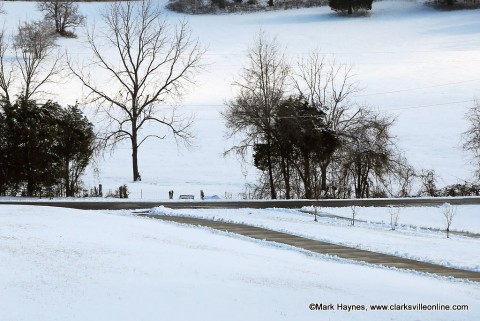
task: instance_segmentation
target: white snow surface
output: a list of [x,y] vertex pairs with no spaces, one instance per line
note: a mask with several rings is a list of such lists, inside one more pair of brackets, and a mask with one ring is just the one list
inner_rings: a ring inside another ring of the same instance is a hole
[[[438,186],[470,178],[473,169],[469,154],[460,150],[461,134],[468,127],[464,115],[477,95],[480,82],[480,23],[477,10],[439,11],[415,1],[375,1],[370,16],[350,18],[339,16],[327,7],[245,14],[201,15],[186,16],[193,33],[208,49],[205,60],[209,67],[198,78],[198,85],[185,97],[183,111],[196,114],[195,130],[197,147],[191,150],[178,149],[173,139],[147,141],[139,151],[142,183],[132,183],[129,143],[121,144],[117,150],[100,161],[100,176],[89,172],[84,181],[90,188],[101,182],[107,191],[127,182],[132,192],[131,198],[166,198],[172,188],[176,194],[198,194],[201,188],[208,195],[216,194],[224,197],[225,192],[236,194],[244,191],[245,183],[254,183],[257,172],[251,165],[245,166],[248,174],[244,176],[239,162],[234,157],[224,158],[220,155],[234,143],[223,138],[225,129],[219,113],[224,109],[224,102],[235,97],[231,84],[245,63],[245,52],[252,43],[260,28],[284,45],[287,58],[293,62],[302,54],[318,49],[339,63],[353,64],[359,83],[366,89],[357,95],[356,100],[397,116],[394,132],[409,161],[418,169],[433,167],[442,178]],[[5,2],[6,15],[0,15],[0,24],[12,31],[20,21],[41,18],[33,2]],[[63,83],[49,89],[61,104],[72,104],[77,100],[82,101],[85,92],[78,82],[69,77]],[[88,61],[90,51],[84,46],[85,30],[77,29],[77,39],[59,39],[60,51],[67,49],[74,59]],[[98,31],[102,28],[101,13],[106,3],[80,3],[80,9],[87,17],[87,26],[91,28],[94,22]],[[142,134],[165,134],[161,128],[149,126]],[[174,22],[185,17],[180,14],[167,12],[167,21]],[[108,83],[105,75],[99,70],[92,70],[98,81]],[[90,112],[93,106],[85,106],[86,113]]]
[[[48,321],[57,320],[314,320],[472,320],[480,318],[480,288],[478,284],[408,272],[356,264],[319,255],[308,255],[288,247],[278,246],[214,231],[125,215],[114,215],[98,211],[85,211],[55,208],[11,205],[0,207],[0,306],[2,320]],[[333,311],[309,311],[309,303],[340,304],[425,304],[468,304],[469,311],[359,311],[355,312]]]
[[[417,260],[462,269],[480,271],[480,238],[452,235],[447,240],[445,232],[439,231],[434,229],[444,229],[442,212],[440,208],[432,207],[406,207],[401,209],[400,214],[399,225],[395,230],[391,230],[389,208],[361,207],[357,209],[356,223],[353,227],[350,220],[333,217],[317,216],[318,222],[314,222],[314,216],[296,210],[278,209],[180,209],[176,210],[163,207],[158,207],[151,210],[153,214],[187,216],[220,220],[257,226],[301,236],[308,238]],[[453,220],[451,230],[475,232],[480,232],[480,206],[458,206],[456,215]],[[352,216],[350,208],[325,208],[317,210],[319,214],[337,215],[348,218]]]

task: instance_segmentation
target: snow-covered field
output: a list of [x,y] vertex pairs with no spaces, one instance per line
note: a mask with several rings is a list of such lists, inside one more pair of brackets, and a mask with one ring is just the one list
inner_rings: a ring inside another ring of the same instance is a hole
[[[215,209],[183,209],[175,210],[163,207],[159,207],[152,210],[154,214],[188,216],[243,223],[289,233],[313,239],[384,253],[457,268],[480,271],[480,238],[452,235],[448,240],[445,233],[433,229],[445,229],[443,216],[440,208],[432,207],[406,207],[401,209],[400,214],[399,225],[395,231],[391,230],[389,208],[358,208],[355,226],[351,226],[351,222],[340,218],[319,216],[316,223],[311,215],[296,210],[276,209],[259,210],[255,209],[239,209],[235,210]],[[458,206],[457,214],[454,218],[451,230],[480,233],[480,206]],[[330,214],[346,217],[351,217],[350,208],[324,208],[317,211],[321,214]]]
[[[366,88],[356,99],[361,103],[365,103],[396,115],[398,120],[394,131],[409,160],[417,169],[433,167],[442,178],[438,186],[469,178],[473,169],[468,155],[459,148],[461,133],[466,130],[465,112],[477,95],[480,81],[480,47],[478,10],[438,11],[414,1],[376,1],[370,16],[353,18],[339,17],[327,7],[248,14],[187,16],[193,32],[208,49],[205,62],[210,65],[198,79],[199,83],[186,98],[184,111],[196,113],[197,149],[179,151],[172,140],[146,142],[140,151],[140,167],[143,183],[130,183],[131,197],[167,198],[168,190],[175,189],[176,195],[198,193],[201,188],[208,194],[224,196],[225,192],[237,193],[243,191],[246,182],[254,182],[256,170],[247,165],[248,175],[244,177],[240,165],[235,158],[222,158],[221,153],[233,143],[223,139],[224,127],[219,113],[224,107],[224,101],[233,98],[233,93],[230,85],[245,61],[244,53],[261,27],[269,35],[276,36],[285,47],[287,57],[293,61],[299,56],[317,48],[338,62],[353,64],[359,82]],[[123,144],[113,153],[100,162],[100,177],[89,173],[85,180],[87,187],[102,183],[107,190],[131,181],[129,144]],[[8,14],[0,16],[0,24],[12,29],[21,20],[40,18],[33,2],[15,2],[4,3]],[[69,78],[64,83],[51,89],[58,101],[71,104],[81,99],[84,92],[78,83]],[[59,41],[60,50],[67,49],[75,58],[88,59],[88,51],[83,45],[84,31],[80,29],[78,39],[63,39]],[[101,30],[100,13],[105,3],[80,3],[81,11],[87,15],[89,27],[95,22],[97,30]],[[176,21],[183,15],[168,12],[168,21]],[[146,133],[152,132],[155,128],[148,128]],[[95,73],[100,80],[102,73]]]
[[[63,320],[329,320],[475,320],[480,318],[480,288],[478,284],[428,276],[414,273],[357,264],[239,237],[206,229],[184,226],[117,213],[13,205],[0,207],[0,320]],[[469,305],[469,311],[371,311],[370,304],[420,304]],[[310,311],[310,303],[364,305],[370,311]]]
[[[476,284],[354,263],[201,228],[184,226],[131,216],[126,212],[81,211],[55,208],[11,205],[0,207],[0,320],[260,320],[480,320],[480,286]],[[187,16],[192,31],[208,49],[206,60],[208,67],[184,102],[184,111],[195,113],[196,149],[179,151],[173,140],[147,141],[140,150],[141,183],[131,183],[130,152],[128,144],[124,144],[99,162],[99,176],[90,171],[85,179],[87,187],[102,183],[106,192],[128,182],[132,198],[165,199],[172,188],[176,197],[181,194],[225,195],[243,192],[246,184],[254,182],[256,173],[251,165],[245,174],[236,159],[220,156],[233,143],[223,138],[224,128],[220,115],[226,101],[235,95],[230,85],[245,61],[244,53],[261,28],[284,44],[287,57],[292,60],[316,48],[338,62],[352,64],[365,91],[357,95],[358,101],[394,114],[398,120],[394,130],[409,160],[417,169],[433,167],[442,178],[439,186],[469,178],[473,169],[468,156],[459,147],[461,133],[466,129],[465,110],[472,105],[480,84],[480,22],[477,10],[437,11],[414,1],[375,1],[370,17],[340,18],[327,7],[248,14]],[[399,229],[390,232],[388,208],[361,208],[355,226],[340,218],[322,217],[315,223],[311,215],[292,210],[174,210],[159,208],[153,210],[158,214],[186,215],[246,223],[327,241],[451,266],[480,271],[479,239],[454,235],[448,241],[443,233],[432,229],[444,228],[439,208],[411,208],[402,209]],[[7,15],[0,15],[0,25],[11,31],[21,21],[41,18],[33,2],[4,2]],[[470,311],[371,311],[370,304],[467,304]],[[480,233],[479,206],[460,206],[452,230]],[[63,83],[49,89],[61,104],[72,104],[86,92],[69,76]],[[83,45],[86,31],[79,29],[78,39],[59,39],[59,51],[67,49],[74,59],[88,60],[88,51]],[[80,3],[81,11],[87,15],[88,26],[102,29],[100,15],[105,3]],[[310,303],[365,305],[370,311],[310,311]],[[349,217],[349,208],[321,209],[326,214]],[[167,21],[177,21],[182,15],[168,12]],[[156,132],[157,128],[148,127],[144,134]],[[101,72],[94,71],[100,82],[104,77]],[[85,106],[86,113],[90,113],[92,106]]]

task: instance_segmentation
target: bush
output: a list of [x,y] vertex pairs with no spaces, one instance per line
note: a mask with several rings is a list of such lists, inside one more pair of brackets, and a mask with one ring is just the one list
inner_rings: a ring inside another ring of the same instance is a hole
[[215,11],[212,7],[211,5],[204,5],[203,1],[201,0],[170,0],[166,6],[166,8],[170,10],[175,12],[188,13],[206,13]]
[[462,184],[455,184],[449,185],[443,188],[440,192],[442,196],[452,197],[461,196],[480,196],[480,185],[466,182]]
[[225,9],[226,5],[226,1],[224,0],[211,0],[212,4],[212,5],[216,6],[221,9]]
[[459,10],[472,9],[476,9],[480,8],[480,1],[476,0],[432,0],[434,1],[429,1],[425,3],[428,6],[441,10]]
[[126,184],[120,186],[115,190],[116,191],[112,193],[111,189],[106,195],[107,198],[128,198],[128,197],[130,193]]

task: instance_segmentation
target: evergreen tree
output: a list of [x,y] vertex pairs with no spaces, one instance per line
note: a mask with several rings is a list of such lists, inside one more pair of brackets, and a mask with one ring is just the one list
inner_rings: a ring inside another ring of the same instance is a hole
[[88,165],[94,153],[95,147],[95,135],[93,125],[80,111],[77,106],[70,106],[61,112],[58,117],[58,132],[56,150],[58,157],[59,155],[61,169],[60,176],[65,187],[65,195],[68,197],[74,196],[78,191],[80,178]]
[[40,193],[43,187],[47,187],[57,183],[56,179],[58,168],[58,158],[52,149],[55,144],[54,140],[56,131],[54,119],[54,116],[60,112],[57,106],[47,103],[41,106],[37,105],[35,101],[25,99],[21,97],[12,105],[8,104],[4,107],[6,119],[8,145],[12,148],[9,148],[9,160],[10,166],[9,181],[16,189],[20,189],[25,185],[25,196],[34,196]]
[[283,177],[286,198],[290,198],[290,177],[294,168],[303,183],[304,197],[311,199],[318,196],[313,179],[316,165],[333,154],[338,145],[338,140],[334,131],[330,129],[325,120],[325,113],[310,105],[303,98],[290,98],[280,104],[274,119],[274,128],[273,132],[274,140],[273,144],[258,143],[254,145],[254,165],[259,169],[265,172],[268,167],[268,156]]
[[8,171],[9,173],[8,148],[7,131],[6,120],[4,114],[0,112],[0,195],[5,195],[8,187]]
[[353,14],[353,11],[364,10],[371,10],[372,6],[373,0],[329,0],[329,5],[331,9],[337,12],[352,14]]
[[4,194],[8,191],[15,196],[19,192],[27,196],[35,196],[42,195],[45,190],[51,191],[55,187],[59,190],[65,191],[65,196],[73,196],[78,189],[79,180],[93,155],[95,143],[95,137],[92,124],[83,116],[79,109],[75,106],[64,109],[57,103],[49,101],[44,104],[38,104],[34,101],[20,97],[13,105],[6,101],[2,103],[3,111],[0,115],[0,194]]
[[324,112],[312,106],[302,98],[291,98],[280,106],[277,123],[279,131],[283,133],[282,145],[290,144],[294,148],[292,154],[296,161],[294,164],[303,182],[306,198],[310,198],[317,197],[316,192],[315,185],[312,179],[315,165],[321,162],[332,155],[336,149],[338,144],[338,140],[334,131],[327,125]]

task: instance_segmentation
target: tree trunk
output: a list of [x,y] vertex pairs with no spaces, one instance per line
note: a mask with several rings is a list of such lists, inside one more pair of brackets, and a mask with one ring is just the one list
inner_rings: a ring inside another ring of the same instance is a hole
[[271,157],[270,152],[269,150],[267,160],[268,164],[268,168],[269,180],[271,197],[272,199],[276,199],[277,197],[275,187],[274,185],[273,172]]
[[304,159],[304,179],[305,197],[308,199],[312,199],[312,189],[311,182],[310,163],[309,155],[308,153],[303,155]]
[[321,191],[327,191],[327,170],[329,163],[330,162],[322,162],[320,166],[321,176]]
[[62,31],[61,24],[58,18],[56,18],[55,21],[56,31],[57,33],[61,33]]
[[273,0],[269,0],[268,3],[268,4],[270,7],[274,6]]
[[29,170],[27,173],[27,191],[26,196],[32,197],[33,195],[34,197],[35,187],[35,181],[33,173]]
[[71,185],[69,173],[69,160],[66,160],[65,173],[65,183],[66,197],[70,197],[74,196],[73,193],[73,188],[69,185]]
[[285,197],[286,199],[290,199],[291,197],[290,193],[291,195],[290,179],[290,175],[288,165],[288,160],[285,159],[285,157],[281,157],[281,166],[282,174],[284,179],[285,185]]
[[356,179],[355,194],[356,198],[362,198],[361,194],[362,190],[362,183],[361,166],[361,162],[358,158],[355,165],[356,167],[356,174],[357,178]]
[[131,138],[132,148],[132,163],[133,177],[133,181],[141,181],[141,179],[138,168],[138,145],[137,140],[136,123],[132,121],[132,134]]

